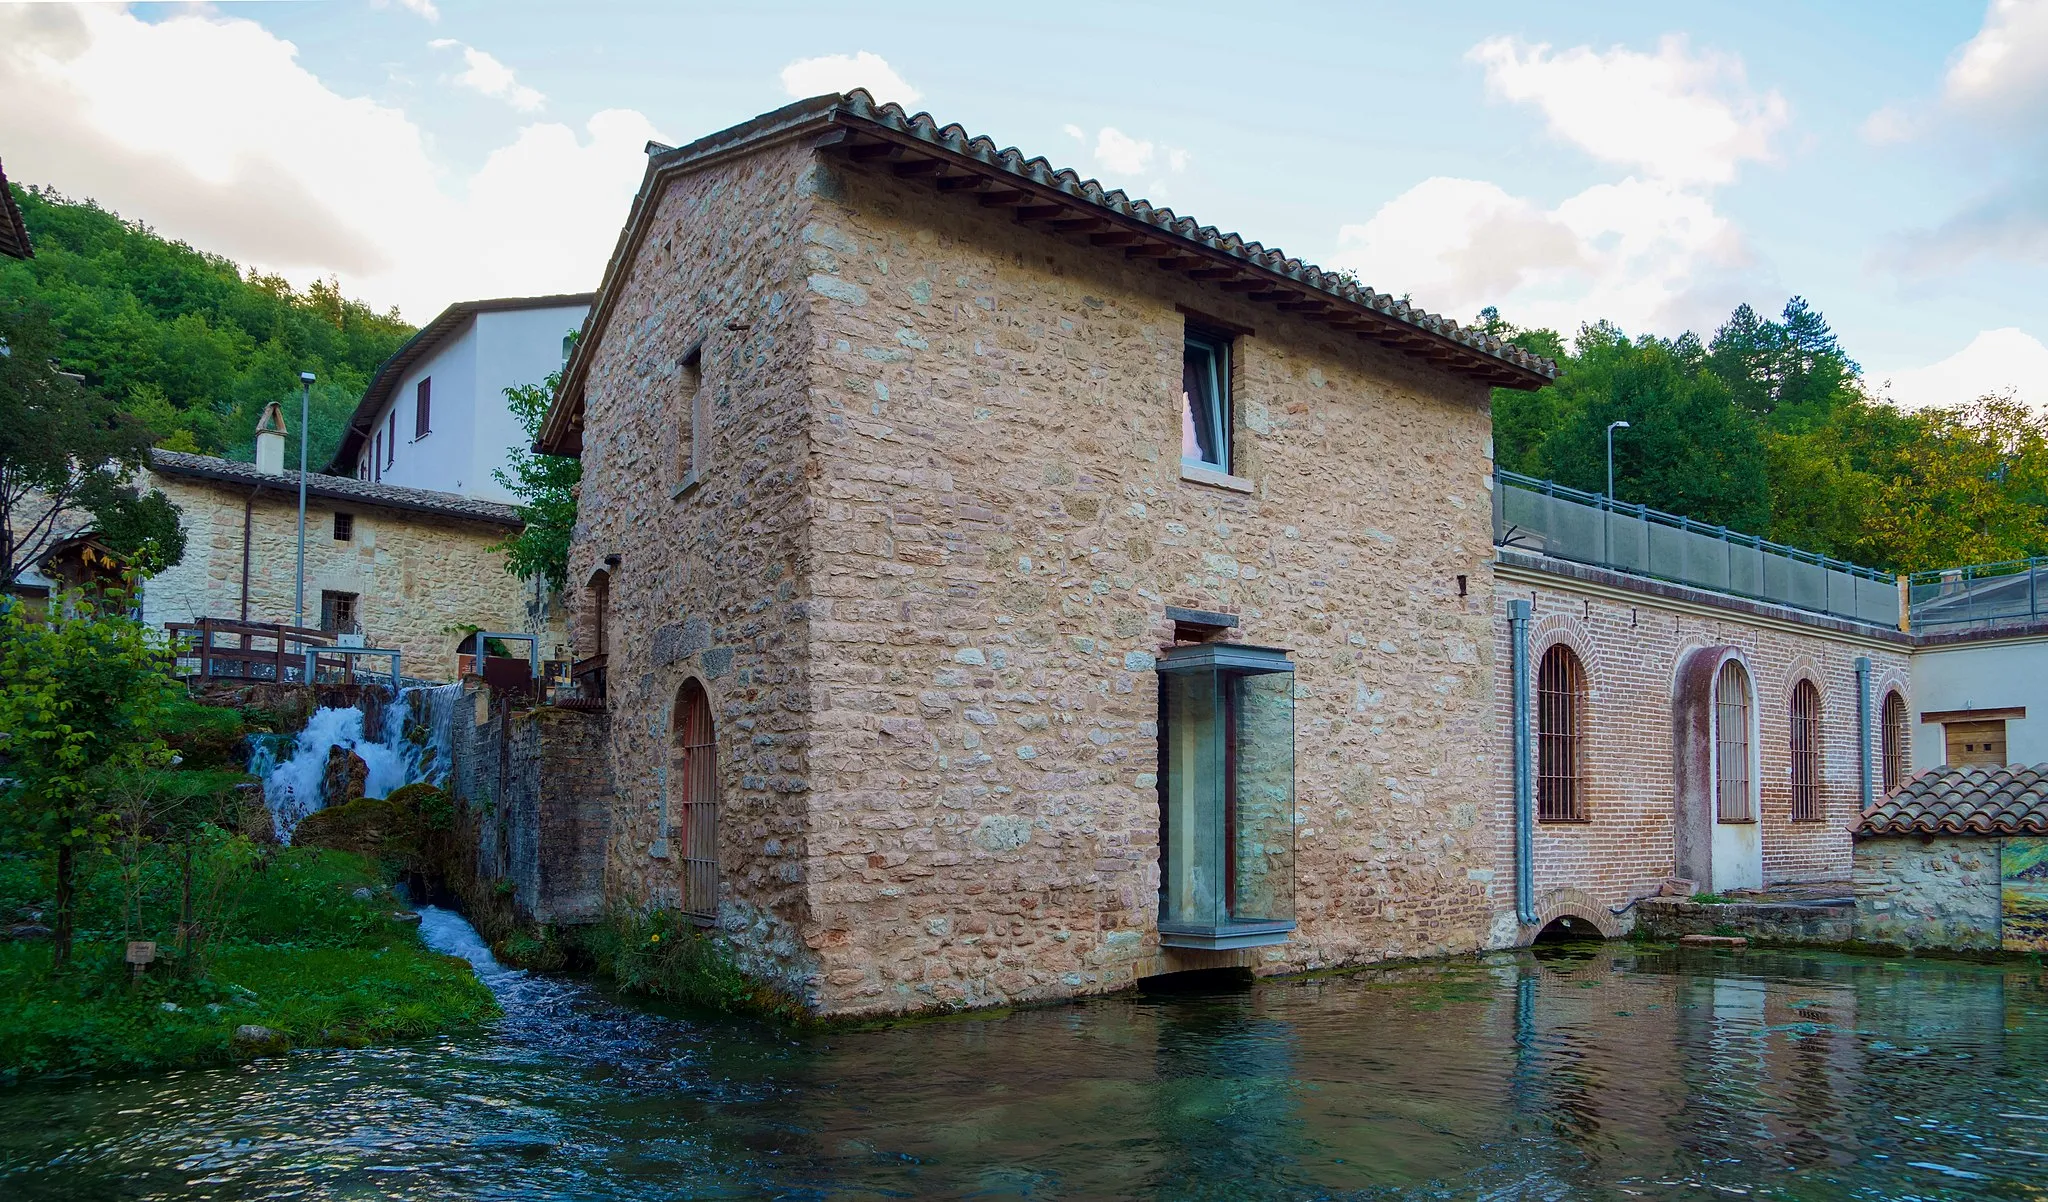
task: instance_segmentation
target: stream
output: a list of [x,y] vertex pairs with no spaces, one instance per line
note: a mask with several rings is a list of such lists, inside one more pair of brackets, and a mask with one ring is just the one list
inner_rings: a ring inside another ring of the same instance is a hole
[[620,1003],[582,983],[502,968],[458,914],[428,908],[421,929],[431,946],[469,959],[506,1011],[491,1032],[360,1051],[303,1052],[246,1065],[133,1079],[30,1084],[0,1093],[0,1198],[83,1199],[1150,1197],[1162,1198],[2037,1197],[2048,1188],[2048,993],[2033,969],[1779,952],[1689,953],[1590,944],[1162,995],[1133,993],[1040,1009],[793,1035],[754,1022],[709,1020]]

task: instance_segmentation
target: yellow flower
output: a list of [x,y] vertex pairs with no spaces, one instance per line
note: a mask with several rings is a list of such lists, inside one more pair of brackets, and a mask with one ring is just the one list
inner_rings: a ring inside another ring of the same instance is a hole
[[659,933],[650,935],[650,942],[658,943],[660,939]]

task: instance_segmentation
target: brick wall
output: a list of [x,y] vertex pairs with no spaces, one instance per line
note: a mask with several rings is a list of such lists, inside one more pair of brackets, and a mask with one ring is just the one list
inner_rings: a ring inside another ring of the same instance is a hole
[[[1676,872],[1674,834],[1678,787],[1674,774],[1673,698],[1679,664],[1694,650],[1732,646],[1749,671],[1757,703],[1762,863],[1765,882],[1848,878],[1850,869],[1849,827],[1860,809],[1855,658],[1872,658],[1871,697],[1907,676],[1906,650],[1893,639],[1856,637],[1827,627],[1749,615],[1736,606],[1710,608],[1673,601],[1652,590],[1590,587],[1561,574],[1503,569],[1496,590],[1494,654],[1501,665],[1495,688],[1500,764],[1491,821],[1501,832],[1513,832],[1512,711],[1508,601],[1517,598],[1533,602],[1529,641],[1530,688],[1533,706],[1536,667],[1548,646],[1561,642],[1573,647],[1586,669],[1588,735],[1584,746],[1585,822],[1537,824],[1535,839],[1535,883],[1539,907],[1561,890],[1578,890],[1586,907],[1613,907],[1648,893]],[[1820,821],[1791,822],[1789,709],[1793,686],[1800,678],[1812,679],[1821,694]],[[1516,930],[1513,914],[1513,843],[1504,837],[1494,867],[1495,940],[1503,945],[1534,933]],[[1608,923],[1609,914],[1582,915]]]
[[[1001,1002],[1110,990],[1145,974],[1226,961],[1277,971],[1476,949],[1486,936],[1495,833],[1484,824],[1494,776],[1487,391],[1289,315],[1018,227],[1001,212],[837,163],[800,238],[812,304],[814,475],[810,897],[822,1008],[850,1012]],[[1241,641],[1292,649],[1297,668],[1298,930],[1290,944],[1242,953],[1181,953],[1157,947],[1156,677],[1152,659],[1171,634],[1165,604],[1239,613]],[[1185,320],[1176,303],[1254,331],[1237,341],[1238,491],[1181,479],[1179,389]]]

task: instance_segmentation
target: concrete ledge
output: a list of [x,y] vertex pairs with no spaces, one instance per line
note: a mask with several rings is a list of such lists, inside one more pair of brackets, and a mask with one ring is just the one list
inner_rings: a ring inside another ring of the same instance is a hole
[[1682,939],[1689,936],[1735,935],[1778,943],[1842,944],[1854,939],[1855,903],[1848,898],[1811,901],[1705,904],[1682,898],[1652,897],[1636,903],[1638,929],[1656,939]]

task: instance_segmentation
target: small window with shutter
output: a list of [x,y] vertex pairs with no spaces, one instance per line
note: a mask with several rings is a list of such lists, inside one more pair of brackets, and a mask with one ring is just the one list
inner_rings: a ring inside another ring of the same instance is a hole
[[431,377],[420,380],[416,387],[415,420],[415,441],[426,437],[431,431]]

